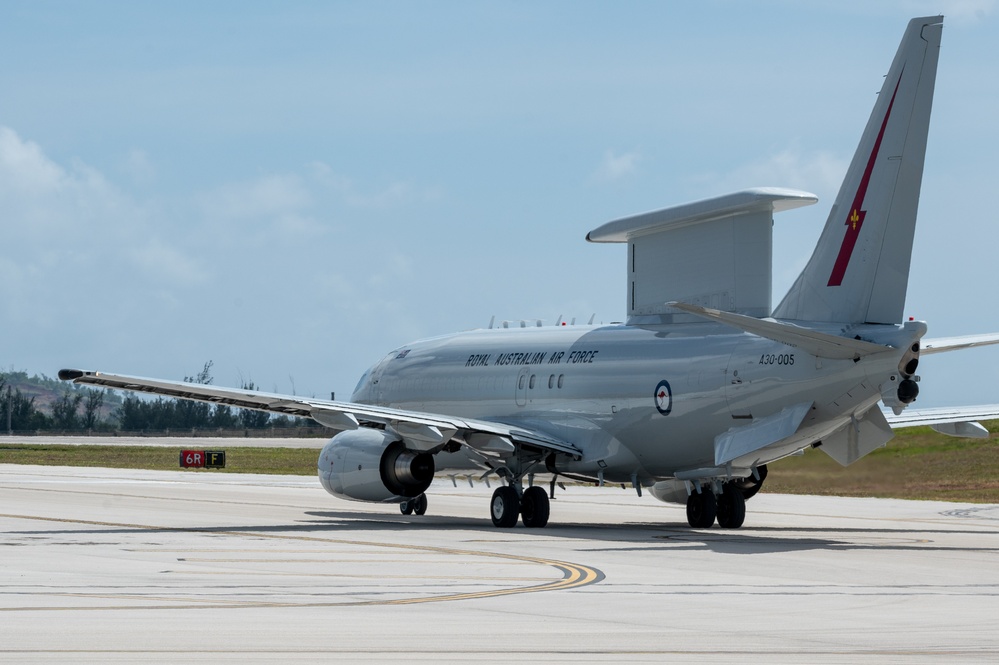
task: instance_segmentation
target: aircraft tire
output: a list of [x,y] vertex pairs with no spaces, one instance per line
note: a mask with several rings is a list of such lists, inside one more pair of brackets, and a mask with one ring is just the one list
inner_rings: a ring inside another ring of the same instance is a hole
[[400,503],[400,510],[403,515],[411,515],[414,511],[414,504],[413,500],[405,500]]
[[428,500],[425,493],[422,493],[410,502],[413,504],[413,510],[416,515],[423,515],[426,513],[428,506]]
[[694,528],[710,528],[713,524],[715,520],[717,512],[717,501],[715,495],[709,489],[705,488],[701,493],[694,492],[688,496],[686,512],[689,525]]
[[547,525],[550,514],[550,504],[547,492],[541,486],[533,486],[525,489],[521,502],[521,516],[525,527],[532,528],[542,528]]
[[509,486],[500,486],[494,492],[490,504],[490,509],[492,521],[494,526],[502,528],[510,528],[516,525],[520,514],[520,501],[516,489]]
[[744,523],[746,512],[746,500],[741,490],[730,483],[726,483],[722,494],[717,500],[717,522],[721,528],[732,529],[740,528]]

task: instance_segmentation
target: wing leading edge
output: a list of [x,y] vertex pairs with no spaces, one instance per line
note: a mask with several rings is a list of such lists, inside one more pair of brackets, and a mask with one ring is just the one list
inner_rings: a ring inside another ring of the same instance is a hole
[[921,355],[928,355],[963,349],[996,344],[999,344],[999,333],[986,333],[980,334],[941,338],[933,338],[923,339],[921,345],[922,346]]
[[300,417],[310,418],[323,425],[338,430],[351,430],[366,424],[380,426],[395,432],[411,449],[433,451],[456,439],[475,450],[502,456],[513,454],[517,446],[526,446],[579,458],[583,453],[572,444],[538,431],[491,421],[476,420],[348,402],[340,402],[214,386],[64,368],[58,375],[60,379],[82,384],[181,398]]

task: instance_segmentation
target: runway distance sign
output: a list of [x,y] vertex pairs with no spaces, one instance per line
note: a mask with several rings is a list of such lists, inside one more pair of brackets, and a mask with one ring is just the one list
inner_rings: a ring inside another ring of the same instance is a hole
[[225,451],[185,450],[180,451],[180,467],[185,468],[197,468],[218,469],[225,468]]

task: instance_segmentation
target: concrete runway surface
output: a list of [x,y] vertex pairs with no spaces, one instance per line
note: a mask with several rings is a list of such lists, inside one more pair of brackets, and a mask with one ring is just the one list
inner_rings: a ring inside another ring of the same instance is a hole
[[738,531],[689,529],[682,510],[618,488],[567,488],[552,504],[552,521],[546,529],[495,529],[487,516],[490,489],[441,481],[431,489],[428,515],[403,517],[396,506],[341,502],[325,494],[315,478],[0,465],[0,662],[270,662],[275,660],[364,662],[657,661],[742,662],[999,662],[999,506],[759,494],[750,502],[746,526]]

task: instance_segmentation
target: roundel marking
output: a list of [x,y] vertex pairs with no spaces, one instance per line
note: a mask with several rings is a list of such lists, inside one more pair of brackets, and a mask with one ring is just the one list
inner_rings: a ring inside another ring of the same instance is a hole
[[670,414],[673,404],[672,391],[668,381],[662,379],[655,389],[654,398],[656,407],[660,414],[665,416]]

